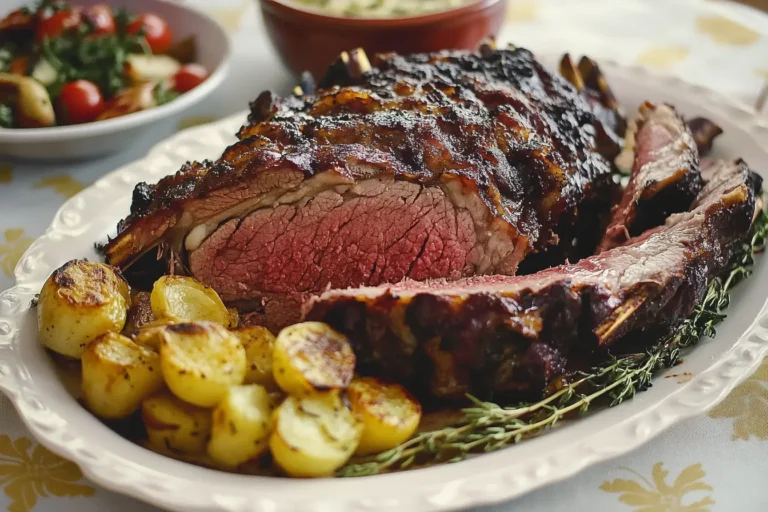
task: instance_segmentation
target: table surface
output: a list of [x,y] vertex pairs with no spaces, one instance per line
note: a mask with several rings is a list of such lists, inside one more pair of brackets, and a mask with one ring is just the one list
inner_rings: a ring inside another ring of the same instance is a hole
[[[704,415],[681,423],[626,456],[591,467],[571,479],[530,494],[511,503],[481,510],[487,512],[534,510],[566,511],[579,510],[652,512],[761,511],[768,509],[768,489],[765,478],[768,473],[768,361],[719,406]],[[739,5],[715,1],[689,0],[512,0],[502,38],[541,52],[582,54],[650,67],[679,75],[753,105],[768,77],[768,16]],[[180,129],[238,112],[264,88],[287,91],[293,82],[271,51],[252,0],[187,0],[214,15],[231,31],[235,49],[232,76],[210,100],[179,117],[150,128],[128,151],[88,163],[44,166],[5,161],[0,154],[0,290],[12,286],[14,265],[35,237],[42,233],[61,204],[99,177],[145,154],[151,146]],[[0,507],[12,512],[45,511],[150,511],[156,509],[96,487],[83,479],[77,467],[40,447],[27,433],[7,400],[0,396]],[[743,0],[758,5],[764,0]]]

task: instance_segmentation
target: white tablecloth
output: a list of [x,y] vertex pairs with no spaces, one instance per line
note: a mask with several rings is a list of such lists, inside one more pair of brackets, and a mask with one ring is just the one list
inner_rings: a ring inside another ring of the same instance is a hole
[[[566,481],[532,493],[516,501],[482,511],[608,511],[647,512],[768,511],[768,362],[710,413],[681,423],[629,455],[597,465]],[[746,8],[722,2],[694,0],[513,0],[503,38],[540,52],[583,54],[654,67],[721,91],[752,105],[768,77],[768,16]],[[14,265],[33,238],[41,234],[62,202],[105,173],[139,157],[155,143],[183,127],[239,112],[264,88],[287,91],[292,81],[271,51],[251,0],[186,0],[201,6],[231,29],[236,50],[232,76],[212,98],[187,115],[150,128],[130,150],[101,160],[69,165],[32,165],[0,160],[0,290],[12,285]],[[32,440],[6,399],[0,397],[0,507],[12,512],[47,511],[150,511],[154,508],[98,488],[83,479],[76,466],[53,455]]]

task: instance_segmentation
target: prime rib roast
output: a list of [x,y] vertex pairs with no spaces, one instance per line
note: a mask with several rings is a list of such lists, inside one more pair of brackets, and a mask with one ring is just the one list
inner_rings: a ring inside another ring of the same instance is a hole
[[[192,276],[214,287],[226,302],[239,308],[247,320],[275,330],[304,318],[326,321],[351,336],[362,371],[382,374],[412,385],[421,395],[445,398],[538,392],[574,360],[640,332],[669,326],[693,309],[708,278],[724,269],[732,243],[743,239],[749,230],[760,180],[742,163],[713,162],[701,173],[698,148],[707,149],[720,129],[703,119],[689,125],[671,106],[646,103],[629,127],[597,64],[584,57],[576,67],[567,55],[561,63],[561,76],[547,71],[526,49],[497,49],[489,43],[476,53],[450,52],[404,56],[385,54],[368,59],[360,50],[341,57],[317,85],[307,79],[287,98],[265,91],[251,106],[251,113],[236,142],[216,161],[193,162],[154,185],[141,183],[135,188],[131,210],[105,248],[105,258],[135,280],[168,271]],[[632,162],[628,184],[620,186],[614,162],[617,155]]]

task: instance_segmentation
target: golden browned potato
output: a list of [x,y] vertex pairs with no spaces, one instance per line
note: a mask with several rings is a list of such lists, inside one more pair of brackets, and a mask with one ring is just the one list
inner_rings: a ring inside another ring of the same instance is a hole
[[153,108],[157,106],[157,98],[155,94],[156,83],[147,81],[124,89],[117,93],[108,103],[105,110],[98,116],[97,120],[105,120],[123,116],[132,113]]
[[155,317],[159,319],[168,319],[179,322],[209,321],[228,326],[231,319],[231,315],[213,288],[207,286],[190,277],[178,276],[163,276],[154,283],[150,298],[151,309]]
[[232,331],[239,339],[245,349],[247,364],[247,371],[244,382],[246,384],[259,384],[266,387],[271,390],[276,389],[276,385],[273,373],[273,353],[275,342],[275,337],[268,329],[258,326],[249,326],[240,328]]
[[49,127],[55,125],[55,113],[47,89],[34,78],[7,73],[0,73],[0,103],[15,106],[15,121],[19,128],[28,128]]
[[37,307],[38,324],[41,343],[55,352],[78,359],[86,345],[99,336],[107,332],[120,332],[125,325],[130,298],[128,285],[113,269],[105,264],[80,260],[73,260],[60,267],[48,278],[41,291]]
[[162,391],[144,400],[142,407],[142,418],[146,428],[149,442],[153,445],[159,447],[164,447],[186,454],[204,454],[210,437],[212,421],[210,410],[193,406],[177,398],[167,391]]
[[273,416],[273,431],[270,437],[270,447],[274,460],[288,475],[298,477],[321,477],[330,476],[349,459],[354,452],[361,436],[362,426],[352,413],[344,406],[338,393],[321,393],[301,397],[290,396],[277,408]]
[[347,389],[347,395],[352,411],[363,424],[363,432],[356,453],[362,455],[384,452],[401,444],[412,436],[420,423],[422,410],[419,402],[401,385],[373,378],[361,378],[352,382]]
[[213,407],[225,396],[229,387],[242,384],[246,371],[246,356],[244,348],[237,337],[232,334],[221,325],[209,322],[196,322],[170,325],[162,328],[162,340],[160,348],[160,362],[163,376],[170,390],[178,397],[192,404],[204,407]]
[[347,338],[326,324],[318,322],[304,322],[283,329],[277,337],[273,354],[273,373],[278,386],[291,395],[301,395],[323,390],[344,389],[352,379],[355,367],[355,357]]
[[164,384],[160,369],[159,356],[155,351],[137,344],[125,336],[115,333],[107,333],[93,340],[82,353],[82,389],[85,402],[89,409],[101,417],[111,419],[124,418],[137,410],[145,398],[162,388]]
[[213,422],[211,438],[207,448],[209,456],[220,466],[226,468],[234,468],[250,460],[256,459],[267,451],[270,430],[272,409],[270,396],[264,386],[252,385],[230,387],[225,396],[214,409],[212,415]]

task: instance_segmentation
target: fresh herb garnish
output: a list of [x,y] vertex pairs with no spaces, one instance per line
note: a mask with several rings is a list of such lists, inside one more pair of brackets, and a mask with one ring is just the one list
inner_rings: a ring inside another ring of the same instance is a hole
[[750,275],[754,256],[763,250],[768,228],[768,216],[761,211],[752,227],[750,241],[742,245],[726,273],[710,281],[705,297],[694,313],[669,334],[656,342],[647,352],[610,357],[602,364],[585,373],[578,375],[575,380],[538,402],[509,407],[480,401],[470,396],[473,406],[463,409],[463,418],[457,425],[419,434],[398,447],[369,458],[356,461],[341,468],[336,475],[344,477],[372,475],[391,470],[404,469],[416,463],[451,462],[462,460],[472,453],[501,449],[553,426],[567,415],[573,413],[584,414],[595,401],[605,401],[610,406],[617,405],[649,387],[654,374],[679,363],[681,349],[694,345],[704,336],[715,336],[715,326],[725,318],[723,311],[729,304],[729,292],[732,287]]
[[12,108],[8,105],[4,104],[0,104],[0,127],[5,128],[14,128],[14,117]]

